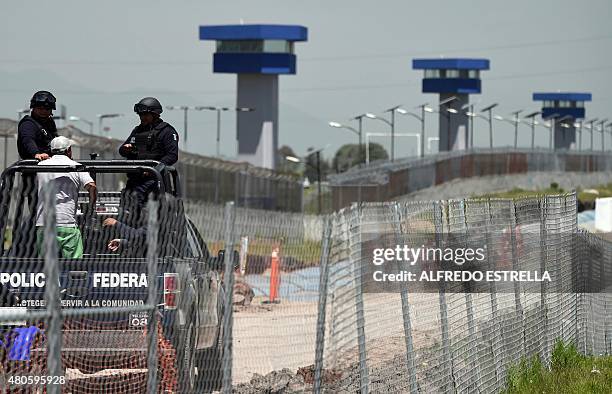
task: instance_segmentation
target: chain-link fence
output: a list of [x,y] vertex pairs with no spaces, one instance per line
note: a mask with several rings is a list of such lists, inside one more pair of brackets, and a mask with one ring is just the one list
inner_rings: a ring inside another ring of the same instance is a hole
[[[60,193],[38,177],[42,173],[88,173],[92,168],[51,168],[27,165],[1,181],[0,224],[4,238],[0,274],[3,302],[0,315],[3,386],[18,386],[43,387],[32,380],[39,376],[62,376],[62,392],[91,393],[111,389],[118,393],[171,392],[339,392],[497,392],[505,386],[508,368],[523,358],[538,354],[548,363],[552,346],[558,338],[577,344],[581,351],[591,354],[610,354],[612,345],[611,299],[608,291],[596,294],[574,291],[583,278],[611,278],[612,245],[601,237],[576,231],[576,194],[524,200],[469,200],[438,202],[369,203],[351,206],[326,217],[273,212],[175,199],[171,189],[159,190],[148,199],[99,187],[94,205],[91,193],[81,191],[76,202],[74,227],[66,226],[58,212],[70,193]],[[369,248],[378,242],[380,233],[390,235],[393,241],[456,246],[475,243],[488,246],[487,265],[498,270],[550,270],[554,282],[527,282],[472,291],[463,284],[436,285],[434,290],[401,285],[397,291],[379,292],[368,278]],[[68,236],[80,232],[83,252],[75,255]],[[116,166],[115,171],[144,171]],[[26,180],[37,170],[37,180]],[[39,209],[45,221],[37,222]]]
[[354,202],[375,201],[385,201],[397,198],[458,179],[483,177],[544,172],[594,173],[602,174],[601,179],[606,182],[610,181],[609,173],[612,168],[612,161],[609,155],[603,152],[586,151],[582,152],[570,151],[553,151],[545,149],[517,149],[503,148],[485,149],[479,148],[465,151],[444,152],[424,158],[404,158],[393,162],[383,161],[355,167],[343,173],[330,176],[330,182],[334,209],[338,210]]
[[[608,257],[612,245],[593,235],[576,232],[576,198],[574,194],[526,200],[470,200],[438,202],[376,203],[354,205],[335,214],[332,223],[328,258],[324,260],[322,287],[326,299],[320,304],[319,325],[320,335],[326,339],[317,343],[317,389],[332,392],[496,392],[505,387],[508,367],[537,354],[547,363],[555,341],[559,339],[576,344],[583,351],[590,354],[610,354],[612,343],[612,299],[609,292],[599,287],[597,294],[576,291],[576,281],[598,275],[579,273],[582,267],[597,270],[600,278],[610,278],[612,267]],[[488,282],[489,287],[470,292],[465,283],[442,282],[426,293],[413,283],[401,285],[398,291],[371,292],[372,280],[365,269],[373,263],[366,247],[382,233],[395,235],[399,243],[411,240],[440,246],[487,245],[488,254],[484,263],[489,269],[550,271],[553,282]],[[445,235],[452,235],[452,243],[445,243]]]

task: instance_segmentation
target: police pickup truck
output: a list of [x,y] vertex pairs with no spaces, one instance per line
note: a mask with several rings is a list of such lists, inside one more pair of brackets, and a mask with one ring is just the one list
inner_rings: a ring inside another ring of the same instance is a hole
[[[97,180],[99,196],[93,213],[86,201],[79,201],[77,221],[83,235],[84,255],[82,259],[58,259],[62,311],[71,310],[63,318],[62,360],[64,369],[79,370],[81,375],[96,374],[106,369],[146,371],[147,346],[144,332],[151,314],[141,307],[147,303],[148,289],[146,227],[140,239],[131,239],[117,251],[109,251],[108,242],[120,236],[113,228],[101,225],[108,216],[124,221],[130,215],[147,216],[145,212],[136,212],[129,207],[127,194],[116,191],[127,174],[155,178],[156,186],[154,196],[159,208],[158,242],[156,253],[158,294],[156,302],[161,331],[158,381],[171,391],[188,392],[204,392],[221,388],[222,326],[224,290],[221,277],[223,252],[213,258],[196,228],[185,214],[180,196],[180,183],[177,171],[153,161],[103,160],[80,160],[78,167],[42,166],[31,160],[17,162],[2,173],[0,188],[0,232],[3,236],[0,264],[0,310],[46,310],[44,260],[36,245],[35,215],[32,211],[38,196],[31,191],[32,180],[39,172],[88,172]],[[45,322],[29,321],[0,323],[3,329],[0,339],[0,347],[9,361],[26,361],[45,353]],[[94,308],[114,308],[108,313],[80,313],[79,308],[90,311]]]

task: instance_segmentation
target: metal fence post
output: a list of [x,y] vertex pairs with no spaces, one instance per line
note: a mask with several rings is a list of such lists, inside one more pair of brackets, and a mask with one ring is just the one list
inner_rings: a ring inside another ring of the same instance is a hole
[[[472,366],[471,372],[473,384],[478,384],[481,380],[480,366],[476,357],[477,341],[476,331],[474,319],[474,310],[471,289],[465,292],[466,307],[466,311],[470,341],[472,341],[472,346],[467,347],[469,352],[468,357],[469,362]],[[468,234],[467,211],[466,207],[467,203],[465,199],[461,201],[461,212],[463,219],[463,226],[465,239],[467,242]]]
[[[361,394],[367,394],[369,390],[369,373],[367,363],[365,328],[365,319],[363,295],[362,283],[363,277],[361,249],[361,220],[362,210],[361,203],[354,203],[351,208],[351,221],[349,229],[349,248],[351,255],[351,263],[354,273],[355,289],[356,323],[359,353],[360,387]],[[355,232],[357,233],[358,241],[354,242]]]
[[[547,212],[548,206],[547,201],[547,197],[542,197],[540,201],[540,270],[543,274],[547,267],[547,260],[548,256],[547,251],[548,240],[547,221]],[[541,281],[540,297],[540,301],[543,319],[541,328],[542,334],[540,357],[543,361],[547,360],[549,352],[548,325],[547,294],[547,281]]]
[[158,326],[157,300],[158,288],[157,253],[158,237],[159,232],[158,223],[158,202],[151,199],[147,203],[148,212],[147,221],[147,260],[148,288],[147,304],[150,309],[150,315],[147,324],[147,388],[150,393],[157,392],[158,387],[157,383],[158,361]]
[[[401,302],[406,351],[407,371],[409,379],[410,393],[418,393],[418,388],[416,376],[416,365],[414,355],[414,351],[410,313],[410,307],[408,295],[408,288],[405,281],[400,281],[401,291]],[[402,216],[399,204],[395,202],[392,207],[393,211],[393,218],[396,224],[396,232],[399,246],[399,240],[401,239],[399,235],[402,234]]]
[[314,393],[317,394],[321,393],[321,389],[324,377],[323,372],[325,330],[327,294],[329,275],[329,251],[331,240],[332,228],[334,216],[327,216],[324,223],[321,255],[320,260],[320,273],[319,290],[318,313],[317,322],[315,360],[315,370]]
[[[446,301],[445,282],[440,280],[439,291],[440,322],[443,358],[444,379],[443,388],[443,392],[450,392],[454,391],[454,385],[453,368],[449,333],[448,312],[448,306]],[[443,214],[441,204],[440,202],[433,202],[436,248],[442,248],[443,220]]]
[[[47,307],[49,313],[45,333],[48,341],[47,350],[47,361],[48,375],[53,376],[62,376],[62,370],[61,352],[62,348],[62,321],[63,319],[61,307],[59,284],[58,251],[56,236],[56,188],[54,183],[50,182],[43,190],[44,205],[45,211],[44,224],[44,258],[45,292],[44,296]],[[57,384],[48,384],[48,392],[52,394],[61,392],[61,386]]]
[[[516,214],[516,206],[514,200],[510,200],[510,226],[512,265],[513,272],[519,271],[519,265],[517,251],[517,246],[516,229],[517,225]],[[526,352],[525,345],[525,332],[523,310],[521,299],[521,293],[520,284],[517,280],[513,282],[514,290],[515,307],[517,319],[520,319],[520,328],[521,326],[520,339],[521,342],[520,347],[521,357],[525,356]]]
[[232,391],[232,356],[233,348],[232,344],[233,338],[233,298],[234,276],[233,262],[234,238],[235,210],[234,202],[227,202],[225,206],[224,218],[225,222],[225,253],[224,257],[225,271],[224,279],[225,285],[225,297],[223,323],[223,357],[222,361],[223,371],[223,382],[222,380],[223,393],[230,394]]
[[[496,390],[499,392],[506,382],[501,378],[504,376],[505,356],[505,346],[503,340],[498,340],[499,336],[496,335],[491,338],[496,341],[491,343],[492,351],[492,356],[495,361],[496,380],[495,385]],[[491,207],[491,200],[487,199],[487,212],[485,224],[485,230],[486,242],[488,253],[487,257],[488,261],[488,269],[492,271],[496,271],[496,265],[492,254],[493,248],[491,237],[492,214]],[[499,323],[497,293],[495,281],[489,281],[490,287],[491,308],[493,327],[499,326],[500,336],[504,334],[504,327]],[[494,349],[500,350],[498,358],[497,358]]]

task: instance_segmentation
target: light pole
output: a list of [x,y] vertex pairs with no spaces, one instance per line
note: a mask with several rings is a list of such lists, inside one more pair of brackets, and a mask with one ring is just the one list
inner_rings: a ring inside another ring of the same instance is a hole
[[[306,155],[302,157],[289,156],[285,156],[285,159],[291,162],[298,163],[303,162],[305,165],[310,166],[316,170],[317,174],[317,195],[318,199],[317,204],[317,208],[318,214],[321,214],[322,210],[321,178],[320,157],[321,151],[327,148],[321,148],[315,151],[311,151]],[[314,154],[316,157],[316,165],[314,166],[304,159]]]
[[599,121],[601,134],[602,148],[602,153],[604,150],[604,138],[605,128],[605,124],[608,120],[609,119],[605,118]]
[[[332,121],[327,123],[329,126],[335,128],[339,128],[346,129],[358,135],[358,145],[360,160],[358,161],[362,162],[361,156],[362,152],[362,129],[361,125],[362,125],[361,119],[359,119],[359,128],[358,130],[350,126],[342,124],[341,123]],[[353,118],[356,119],[358,118]]]
[[531,149],[534,150],[535,146],[535,127],[537,124],[537,120],[536,122],[535,117],[540,114],[541,114],[541,111],[536,111],[529,114],[524,118],[529,119],[530,119],[530,123],[529,124],[531,127]]
[[192,109],[201,111],[202,110],[208,110],[216,112],[216,123],[217,127],[216,134],[216,157],[220,157],[220,139],[221,131],[220,133],[221,127],[221,111],[228,111],[233,110],[237,112],[250,112],[254,110],[254,108],[244,107],[227,107],[205,106],[197,106]]
[[[447,128],[446,133],[446,143],[445,150],[449,152],[451,147],[450,144],[450,129],[451,131],[450,122],[450,115],[451,113],[455,114],[459,112],[452,108],[450,108],[449,104],[458,98],[456,96],[452,96],[442,101],[438,104],[439,109],[440,108],[444,107],[444,111],[438,110],[434,110],[433,108],[426,106],[423,109],[425,112],[436,113],[446,117]],[[437,151],[440,152],[440,143]]]
[[456,100],[457,98],[456,96],[452,96],[448,98],[444,100],[443,100],[438,104],[439,108],[444,107],[446,111],[444,113],[447,119],[447,136],[446,141],[447,145],[446,150],[449,151],[451,150],[450,138],[451,130],[450,113],[454,113],[451,110],[455,111],[456,114],[456,110],[450,108],[450,103]]
[[358,121],[359,139],[359,149],[360,155],[363,154],[363,141],[362,143],[363,130],[362,125],[363,127],[363,118],[366,117],[366,113],[355,116],[349,120],[356,120]]
[[590,124],[588,128],[589,128],[590,132],[590,150],[593,151],[593,139],[594,125],[598,120],[598,118],[594,118],[588,121],[589,125]]
[[408,115],[413,117],[420,121],[421,125],[421,132],[420,145],[421,143],[420,152],[420,157],[424,157],[424,151],[425,129],[425,112],[426,112],[425,108],[429,108],[427,102],[418,106],[421,110],[421,115],[419,115],[401,108],[396,109],[397,112],[403,115]]
[[183,106],[166,106],[166,109],[171,110],[179,110],[183,111],[184,115],[184,133],[183,144],[185,148],[187,147],[188,137],[188,111],[191,109],[196,109],[195,107]]
[[388,121],[387,119],[379,117],[371,113],[366,113],[365,116],[371,119],[377,119],[387,124],[391,127],[391,147],[390,152],[391,162],[395,161],[394,160],[394,153],[395,147],[394,143],[395,135],[395,114],[396,110],[400,109],[401,105],[398,105],[383,111],[384,113],[389,112],[391,113],[391,121]]
[[469,125],[470,131],[470,149],[473,149],[474,143],[473,138],[474,140],[474,117],[469,116],[468,113],[473,113],[474,111],[474,104],[467,104],[462,107],[462,110],[468,109],[468,111],[464,112],[465,116],[469,117],[468,118]]
[[[472,106],[472,110],[465,113],[465,115],[471,118],[470,121],[471,126],[472,130],[471,141],[471,147],[473,150],[473,136],[474,122],[475,118],[479,118],[485,120],[488,124],[489,122],[489,118],[482,115],[478,113],[473,112],[473,105],[470,105],[471,108]],[[491,140],[491,145],[492,143],[492,138]]]
[[520,122],[519,117],[518,119],[518,114],[522,112],[522,110],[518,110],[518,111],[513,112],[510,114],[514,115],[514,119],[507,119],[499,115],[494,115],[493,118],[500,121],[504,121],[513,125],[514,125],[515,130],[514,137],[514,149],[517,149],[518,145],[518,125]]
[[112,113],[108,114],[99,114],[95,116],[98,118],[98,131],[100,135],[102,135],[103,127],[103,119],[120,117],[125,115],[122,113]]
[[[516,126],[516,121],[515,123],[514,119],[507,119],[499,115],[495,115],[494,114],[493,119],[500,121],[506,122],[515,126]],[[517,141],[516,134],[515,132],[514,146],[515,150],[517,147]]]
[[559,123],[561,126],[561,122],[565,121],[563,120],[571,119],[572,117],[568,115],[562,117],[561,118],[559,113],[555,113],[547,117],[547,119],[550,119],[548,125],[550,133],[549,138],[549,149],[554,150],[553,141],[553,136],[555,125],[555,123]]
[[338,122],[330,121],[332,122],[328,122],[328,124],[330,127],[347,129],[348,130],[355,133],[357,136],[358,134],[359,141],[359,145],[361,145],[361,132],[357,130],[350,126],[342,124]]
[[[611,135],[611,138],[612,136],[612,122],[611,122],[606,125],[606,126],[610,128],[609,131]],[[611,139],[612,142],[612,138]]]
[[580,122],[576,122],[573,126],[578,128],[579,135],[578,146],[578,151],[581,151],[582,145],[582,140],[583,128],[584,120],[580,120]]
[[519,115],[522,111],[523,110],[518,110],[511,113],[512,114],[514,115],[515,135],[514,138],[514,148],[517,149],[518,145],[518,126],[520,122],[519,119]]
[[554,128],[554,117],[558,116],[558,114],[556,114],[551,117],[550,117],[546,119],[550,119],[547,124],[545,119],[543,118],[542,117],[543,121],[542,123],[535,122],[535,125],[538,125],[549,130],[549,149],[552,149],[552,143],[553,139],[552,136]]
[[481,112],[488,112],[488,119],[489,125],[490,145],[490,149],[493,149],[493,122],[492,109],[498,106],[498,103],[494,103],[482,109]]
[[[564,129],[563,132],[563,139],[565,142],[566,133],[566,129],[570,129],[573,125],[573,121],[571,125],[567,123],[563,122],[561,122],[559,123],[560,127]],[[568,119],[572,119],[570,116]],[[571,148],[571,145],[570,146]]]
[[76,116],[69,116],[68,120],[73,121],[80,121],[85,123],[89,125],[90,133],[91,134],[93,135],[93,131],[94,123],[84,118]]

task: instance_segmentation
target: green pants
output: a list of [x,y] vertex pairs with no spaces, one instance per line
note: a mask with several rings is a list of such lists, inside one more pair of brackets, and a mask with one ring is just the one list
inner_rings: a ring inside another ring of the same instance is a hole
[[[60,255],[63,258],[73,259],[82,258],[83,254],[83,246],[82,237],[79,228],[75,227],[57,227],[56,229],[57,239]],[[42,248],[44,236],[44,227],[37,227],[37,252],[40,257],[44,257]]]

